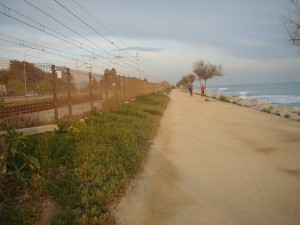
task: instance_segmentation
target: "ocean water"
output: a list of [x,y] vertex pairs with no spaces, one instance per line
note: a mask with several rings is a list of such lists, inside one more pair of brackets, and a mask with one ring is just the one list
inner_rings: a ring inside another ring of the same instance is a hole
[[282,105],[291,107],[296,106],[300,107],[300,82],[295,82],[293,83],[280,83],[258,84],[231,85],[213,86],[208,86],[207,89],[208,92],[213,92],[225,95],[238,96],[242,98],[247,98],[251,99],[253,98],[261,100],[268,102],[272,104]]

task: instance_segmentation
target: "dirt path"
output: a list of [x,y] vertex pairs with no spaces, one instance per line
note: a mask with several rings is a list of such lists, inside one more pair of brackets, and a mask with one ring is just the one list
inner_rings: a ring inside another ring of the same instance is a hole
[[219,224],[254,225],[258,224],[273,225],[290,225],[300,224],[300,122],[287,119],[227,103],[211,100],[207,102],[197,94],[191,97],[186,93],[176,90],[171,93],[171,101],[161,121],[161,125],[143,170],[133,182],[128,192],[121,202],[116,212],[118,223],[126,225],[158,225],[162,224],[177,225],[214,225]]

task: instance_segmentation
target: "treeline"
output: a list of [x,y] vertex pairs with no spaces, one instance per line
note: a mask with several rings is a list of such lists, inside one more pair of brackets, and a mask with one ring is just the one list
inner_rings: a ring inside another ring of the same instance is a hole
[[188,75],[183,75],[180,81],[177,82],[176,87],[178,87],[182,86],[186,88],[189,83],[193,83],[196,79],[196,75],[200,83],[201,86],[201,82],[204,81],[206,87],[206,81],[216,76],[222,76],[223,74],[223,72],[222,65],[216,65],[202,60],[198,60],[193,63],[193,75],[192,73]]
[[[0,85],[5,86],[6,93],[4,94],[7,96],[17,96],[26,95],[28,92],[33,91],[37,92],[39,94],[49,94],[53,93],[53,87],[54,77],[53,77],[50,64],[41,65],[37,66],[32,63],[14,60],[10,60],[7,69],[0,69]],[[91,84],[94,88],[101,86],[98,80],[93,76],[91,80],[86,72],[85,76],[87,77],[82,77],[82,73],[78,80],[75,79],[76,75],[76,70],[73,74],[68,74],[66,70],[60,70],[60,77],[55,76],[56,92],[65,92],[68,84],[71,91],[76,91],[79,85],[82,92],[88,91],[88,85]]]

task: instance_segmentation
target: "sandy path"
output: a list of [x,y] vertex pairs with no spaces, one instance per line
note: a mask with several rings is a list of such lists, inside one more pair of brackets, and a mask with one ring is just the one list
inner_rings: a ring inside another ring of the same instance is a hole
[[176,90],[171,93],[171,101],[161,121],[161,125],[143,170],[133,182],[126,195],[122,200],[116,212],[118,223],[126,225],[158,225],[162,224],[177,225],[213,225],[220,224],[253,225],[257,224],[274,225],[300,224],[300,122],[287,119],[227,103],[211,100],[207,102],[197,94],[191,97],[186,93]]

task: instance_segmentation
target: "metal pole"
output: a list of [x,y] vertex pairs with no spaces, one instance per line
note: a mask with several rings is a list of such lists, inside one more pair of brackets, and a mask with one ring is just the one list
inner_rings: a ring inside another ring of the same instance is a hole
[[89,76],[89,86],[90,96],[91,110],[94,108],[93,99],[93,84],[92,71],[92,67],[86,67],[90,69]]
[[57,89],[56,84],[57,76],[56,72],[55,65],[53,65],[51,66],[52,76],[52,86],[53,94],[53,98],[55,113],[55,122],[59,121],[58,120],[58,112],[57,97]]
[[67,73],[67,85],[68,101],[68,106],[69,114],[69,118],[72,118],[72,104],[71,89],[71,78],[70,69],[68,68],[66,69]]

